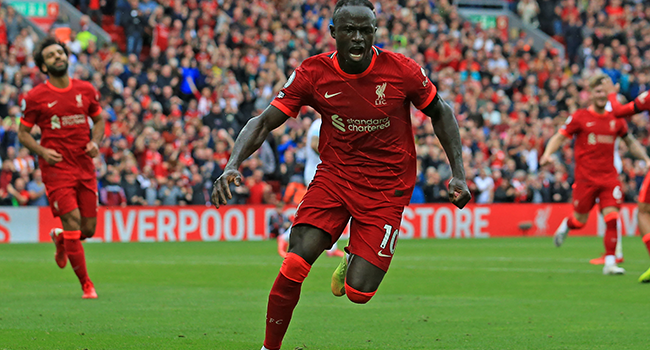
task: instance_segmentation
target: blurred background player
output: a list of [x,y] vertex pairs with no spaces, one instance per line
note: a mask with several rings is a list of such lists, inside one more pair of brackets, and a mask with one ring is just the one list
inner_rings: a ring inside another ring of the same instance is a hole
[[269,294],[263,350],[279,350],[300,296],[301,286],[316,259],[336,242],[351,218],[350,242],[346,249],[350,258],[344,257],[332,277],[332,290],[335,296],[346,295],[351,302],[365,304],[374,296],[393,258],[404,208],[410,201],[416,181],[416,153],[410,115],[411,103],[431,118],[434,130],[449,160],[453,176],[449,183],[449,200],[460,209],[472,198],[466,183],[462,157],[462,147],[458,125],[452,109],[438,94],[436,88],[420,65],[403,55],[381,50],[374,45],[377,28],[375,7],[369,0],[339,0],[333,12],[330,33],[335,40],[337,51],[317,55],[304,60],[296,69],[268,108],[248,122],[237,138],[224,172],[214,183],[212,201],[217,208],[231,198],[229,183],[242,184],[241,164],[260,147],[270,132],[297,115],[302,106],[309,105],[322,116],[320,155],[322,161],[297,211],[292,230],[289,250]]
[[[317,167],[321,162],[319,148],[320,131],[322,122],[319,114],[316,114],[315,118],[308,130],[306,138],[307,145],[306,150],[306,157],[304,175],[304,182],[306,186],[309,186],[317,171]],[[331,246],[333,247],[326,251],[327,256],[332,257],[342,257],[345,255],[343,251],[338,249],[338,241]]]
[[[97,182],[92,158],[99,154],[98,145],[104,136],[104,121],[100,114],[102,110],[99,104],[99,94],[91,84],[68,76],[68,49],[53,38],[45,38],[34,52],[35,63],[42,72],[48,75],[49,80],[33,88],[21,102],[24,114],[18,133],[19,141],[38,157],[49,202],[53,215],[60,218],[63,229],[53,229],[50,234],[56,246],[55,261],[60,268],[64,268],[68,259],[82,286],[83,293],[82,298],[88,299],[97,298],[95,288],[87,273],[84,250],[80,240],[92,237],[95,232],[97,209]],[[41,129],[41,140],[40,145],[30,133],[35,125]],[[92,117],[93,125],[91,130],[87,117]]]
[[619,209],[623,199],[623,194],[617,171],[614,164],[615,144],[617,137],[622,137],[633,155],[650,163],[650,159],[642,147],[628,131],[626,122],[617,118],[613,112],[607,111],[609,77],[603,74],[597,74],[590,78],[591,106],[586,109],[577,110],[549,141],[540,161],[541,166],[551,163],[551,155],[557,151],[565,140],[575,137],[574,149],[575,155],[575,179],[573,197],[574,213],[562,221],[554,236],[554,244],[560,247],[571,229],[580,229],[586,224],[590,212],[597,200],[606,224],[606,230],[604,238],[605,254],[603,273],[607,275],[622,274],[626,271],[617,265],[615,254],[618,238],[617,226]]
[[283,258],[285,258],[287,253],[288,247],[288,240],[289,238],[288,233],[291,227],[291,222],[289,217],[284,213],[284,209],[285,205],[281,200],[276,203],[276,209],[271,215],[269,221],[269,229],[270,237],[276,238],[277,242],[278,250],[278,254]]

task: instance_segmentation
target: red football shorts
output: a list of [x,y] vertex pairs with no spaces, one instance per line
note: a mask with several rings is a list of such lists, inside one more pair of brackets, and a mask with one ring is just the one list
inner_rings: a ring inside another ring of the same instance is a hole
[[646,203],[650,204],[650,189],[649,191],[650,183],[650,173],[645,175],[645,177],[639,192],[638,202],[642,203]]
[[387,201],[379,201],[364,195],[356,189],[344,187],[328,179],[321,174],[316,174],[296,212],[294,225],[305,224],[319,228],[330,234],[332,239],[332,244],[338,240],[350,220],[350,239],[347,251],[351,254],[359,256],[386,272],[391,262],[397,241],[404,206],[391,203]]
[[78,208],[82,217],[97,217],[98,198],[97,193],[97,182],[96,178],[83,180],[77,179],[56,186],[46,184],[47,195],[53,216],[56,217],[66,214]]
[[573,203],[575,212],[582,214],[589,213],[596,203],[597,198],[601,209],[608,207],[620,207],[623,201],[623,193],[621,187],[620,182],[616,181],[611,184],[596,184],[584,182],[576,182],[573,186]]

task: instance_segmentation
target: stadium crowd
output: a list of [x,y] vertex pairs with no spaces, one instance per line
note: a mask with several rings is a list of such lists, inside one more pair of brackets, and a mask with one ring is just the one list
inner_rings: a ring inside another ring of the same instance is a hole
[[[99,90],[107,127],[99,158],[95,159],[102,205],[147,205],[208,204],[212,181],[220,175],[234,141],[246,121],[266,108],[294,69],[308,56],[336,49],[328,29],[334,2],[327,0],[285,0],[280,11],[269,2],[257,0],[117,0],[79,0],[70,1],[89,16],[82,21],[123,26],[126,37],[122,52],[117,45],[99,46],[88,32],[69,33],[70,71],[74,78],[88,80]],[[551,46],[535,52],[529,39],[519,33],[478,26],[462,19],[448,1],[389,0],[376,2],[378,22],[377,47],[409,55],[425,68],[443,98],[453,106],[461,129],[468,183],[477,203],[508,202],[567,202],[571,195],[573,153],[567,144],[554,164],[540,169],[538,161],[549,138],[573,111],[587,105],[586,78],[601,70],[618,82],[622,95],[629,99],[648,89],[650,53],[650,8],[639,2],[622,5],[620,0],[579,2],[523,0],[514,6],[527,22],[537,25],[568,46],[566,59]],[[43,205],[47,203],[37,161],[17,140],[21,97],[44,79],[31,57],[38,37],[9,7],[0,8],[0,115],[5,116],[0,126],[0,203],[4,205]],[[298,203],[305,187],[302,178],[306,148],[305,135],[316,113],[306,106],[299,116],[275,131],[256,154],[243,164],[246,185],[235,189],[232,203]],[[418,183],[412,203],[447,202],[446,182],[452,174],[428,118],[413,108],[412,121],[418,149]],[[626,201],[634,201],[645,172],[645,165],[628,157],[624,144],[620,145],[621,175]],[[647,147],[649,140],[647,115],[636,115],[630,122],[630,130]]]

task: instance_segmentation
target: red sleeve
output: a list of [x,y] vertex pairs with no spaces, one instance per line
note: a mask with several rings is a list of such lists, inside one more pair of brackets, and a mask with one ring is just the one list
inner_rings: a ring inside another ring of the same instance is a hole
[[437,94],[437,89],[433,83],[428,78],[425,70],[417,64],[414,60],[405,57],[403,72],[407,97],[417,109],[422,109],[428,106]]
[[558,132],[565,136],[570,138],[581,130],[581,126],[579,120],[579,114],[577,113],[572,116],[569,116],[566,121],[564,125],[558,130]]
[[307,69],[302,64],[293,72],[281,90],[271,104],[290,117],[295,118],[298,114],[301,107],[308,104],[308,99],[312,96],[313,90],[313,84],[311,83]]
[[38,105],[31,96],[31,94],[27,94],[21,101],[21,109],[23,113],[23,117],[21,119],[21,123],[26,126],[32,128],[37,122],[39,114],[40,116]]
[[621,104],[618,99],[618,95],[615,93],[611,93],[613,94],[609,94],[608,99],[611,105],[612,109],[612,113],[618,118],[623,118],[631,116],[636,114],[635,109],[634,102],[630,102],[624,105]]
[[92,94],[90,97],[89,116],[94,117],[98,116],[102,111],[102,109],[99,102],[99,92],[91,85],[90,84],[91,94]]

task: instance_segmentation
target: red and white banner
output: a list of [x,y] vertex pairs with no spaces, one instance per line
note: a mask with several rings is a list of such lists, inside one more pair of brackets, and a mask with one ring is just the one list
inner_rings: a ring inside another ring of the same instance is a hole
[[[152,242],[175,241],[257,241],[269,238],[268,223],[270,217],[275,210],[273,206],[228,206],[218,209],[201,206],[177,207],[99,207],[96,233],[92,241],[103,242]],[[400,230],[400,239],[434,238],[438,239],[507,237],[520,236],[551,236],[564,217],[572,214],[572,206],[568,204],[501,204],[468,206],[462,211],[449,204],[423,205],[413,205],[405,208]],[[53,218],[48,207],[0,208],[0,243],[50,242],[48,233],[52,227],[60,227],[60,221]],[[624,235],[633,236],[637,230],[636,205],[631,204],[622,206],[619,225]],[[594,210],[585,228],[571,233],[571,235],[603,235],[605,228],[603,217]],[[286,209],[286,214],[293,216],[295,208]]]

